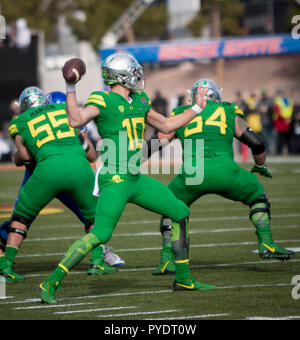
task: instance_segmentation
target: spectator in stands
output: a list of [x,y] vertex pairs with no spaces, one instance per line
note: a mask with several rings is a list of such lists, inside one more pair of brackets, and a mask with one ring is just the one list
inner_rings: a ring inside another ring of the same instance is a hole
[[262,90],[261,95],[261,97],[257,105],[257,110],[259,113],[262,126],[262,135],[265,141],[268,153],[273,154],[275,153],[275,149],[276,133],[273,122],[274,110],[274,103],[273,99],[269,97],[266,90]]
[[292,121],[291,126],[291,150],[293,154],[300,154],[300,107],[296,107],[298,108],[294,111],[296,112]]
[[258,111],[257,110],[258,101],[256,96],[253,92],[246,100],[246,103],[248,107],[248,113],[246,117],[246,119],[250,128],[255,132],[259,134],[263,133],[262,132],[262,124],[260,115]]
[[19,18],[16,22],[16,26],[17,30],[16,35],[16,47],[22,49],[29,47],[31,43],[31,32],[29,28],[27,26],[27,21],[23,18]]
[[9,40],[8,47],[14,47],[22,49],[29,47],[31,43],[31,32],[29,28],[27,26],[27,21],[23,18],[19,18],[18,20],[14,22],[10,25],[9,36]]
[[156,111],[162,113],[166,118],[168,111],[168,103],[166,99],[162,96],[160,91],[156,91],[156,93],[155,97],[152,102],[152,106]]
[[294,110],[294,104],[292,100],[286,97],[283,91],[279,90],[275,99],[274,104],[275,118],[274,125],[277,132],[277,150],[278,154],[282,154],[284,152],[284,148],[287,148],[289,153],[291,153],[291,123]]
[[249,113],[249,108],[247,104],[243,98],[241,91],[237,91],[236,94],[236,99],[235,103],[238,105],[245,115],[246,118]]

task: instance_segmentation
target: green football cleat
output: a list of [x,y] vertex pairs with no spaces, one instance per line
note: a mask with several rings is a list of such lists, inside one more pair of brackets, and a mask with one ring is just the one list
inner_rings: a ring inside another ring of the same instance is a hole
[[161,253],[161,259],[160,263],[157,267],[152,273],[152,275],[175,275],[176,271],[176,267],[174,258],[174,254],[173,251],[168,249],[169,250],[162,250]]
[[259,243],[259,254],[262,259],[277,259],[281,261],[287,261],[291,259],[295,256],[295,253],[292,251],[284,248],[278,245],[274,242],[269,242],[271,243]]
[[54,281],[50,279],[46,279],[43,283],[40,284],[39,289],[41,295],[41,299],[42,303],[49,304],[56,304],[57,302],[55,295],[56,290],[59,288],[59,283]]
[[104,263],[101,263],[101,265],[94,264],[90,264],[88,268],[88,275],[91,276],[101,275],[110,274],[115,274],[119,271],[114,267],[110,266]]
[[281,261],[287,261],[291,259],[295,256],[295,253],[292,251],[284,248],[280,246],[274,242],[271,233],[266,228],[264,229],[262,228],[255,232],[258,238],[258,250],[259,254],[262,259],[277,259]]
[[24,276],[21,275],[14,272],[12,267],[8,267],[0,271],[0,276],[4,282],[9,283],[19,283],[24,281],[25,280]]
[[195,277],[191,276],[190,277],[182,281],[179,281],[175,280],[173,284],[173,291],[183,291],[208,290],[212,290],[216,289],[216,287],[212,285],[205,284],[198,281]]

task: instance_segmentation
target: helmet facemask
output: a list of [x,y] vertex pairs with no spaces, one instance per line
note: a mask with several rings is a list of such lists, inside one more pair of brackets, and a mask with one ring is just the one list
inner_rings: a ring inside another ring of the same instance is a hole
[[206,87],[208,91],[207,94],[208,99],[209,99],[215,102],[221,102],[222,100],[222,91],[215,82],[209,79],[201,79],[195,83],[192,89],[191,94],[191,98],[193,103],[197,103],[196,102],[197,89],[201,86],[202,87]]
[[122,53],[117,53],[110,56],[103,62],[102,67],[102,75],[105,84],[110,86],[114,85],[119,84],[133,91],[143,91],[145,87],[145,78],[143,74],[143,70],[142,66],[138,63],[134,57],[128,54]]
[[36,87],[29,87],[24,90],[21,94],[19,100],[20,108],[22,112],[24,112],[32,108],[41,106],[46,104],[46,97],[42,90]]

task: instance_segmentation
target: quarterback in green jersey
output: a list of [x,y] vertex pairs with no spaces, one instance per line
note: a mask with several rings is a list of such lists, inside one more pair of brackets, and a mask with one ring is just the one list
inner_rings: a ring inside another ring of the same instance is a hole
[[127,203],[133,203],[151,211],[168,216],[173,221],[172,226],[173,233],[172,244],[174,250],[176,267],[176,276],[173,285],[173,290],[201,290],[212,289],[216,287],[200,283],[190,274],[189,267],[188,207],[181,201],[177,199],[167,187],[155,179],[140,174],[139,169],[146,123],[165,133],[174,131],[185,125],[197,116],[206,105],[206,88],[199,88],[196,95],[196,102],[194,106],[176,117],[166,118],[152,109],[150,99],[144,91],[144,79],[142,67],[133,56],[123,53],[117,53],[108,57],[102,64],[102,74],[105,84],[111,87],[111,92],[93,92],[89,98],[84,109],[80,111],[77,102],[75,85],[67,84],[67,110],[70,127],[78,128],[93,119],[103,140],[104,146],[101,150],[103,165],[97,172],[94,194],[99,195],[96,211],[94,227],[90,233],[73,244],[55,270],[40,286],[42,301],[49,304],[56,303],[55,291],[67,273],[76,265],[94,248],[109,241],[121,215]]
[[[207,86],[209,99],[205,108],[202,113],[187,125],[168,135],[159,135],[160,139],[166,139],[171,140],[177,137],[183,146],[183,164],[181,174],[177,175],[169,185],[170,190],[189,207],[198,199],[207,194],[216,194],[234,201],[241,202],[250,207],[250,219],[255,226],[258,239],[259,254],[264,259],[271,259],[288,260],[294,256],[293,252],[281,247],[273,241],[270,226],[270,204],[263,187],[253,173],[259,173],[265,177],[273,178],[266,166],[266,151],[263,139],[249,128],[243,117],[243,112],[234,104],[222,101],[221,92],[216,83],[208,79],[201,79],[195,83],[192,89],[192,100],[194,104],[196,91],[199,86]],[[162,217],[160,230],[163,236],[163,245],[161,253],[161,262],[152,275],[174,274],[175,268],[170,238],[171,228],[168,217]],[[242,169],[234,162],[233,139],[236,138],[251,148],[256,163],[251,172]],[[191,181],[195,175],[188,172],[189,168],[185,163],[192,157],[192,163],[202,160],[204,171],[201,182],[194,185]],[[181,106],[173,110],[172,116],[179,116],[191,106]],[[200,140],[204,141],[204,147],[200,148],[196,145]]]
[[[13,271],[13,264],[18,251],[26,236],[29,228],[42,209],[55,197],[59,197],[63,194],[68,196],[79,211],[88,233],[94,222],[96,200],[92,193],[94,181],[94,173],[87,159],[86,154],[78,137],[77,129],[71,128],[68,123],[65,103],[51,104],[45,102],[46,97],[42,91],[34,86],[24,90],[20,97],[20,105],[22,113],[11,121],[9,128],[10,134],[15,140],[17,148],[17,162],[30,162],[34,159],[36,165],[33,173],[22,188],[9,224],[9,232],[5,254],[0,259],[0,274],[8,283],[23,281],[23,276]],[[103,257],[102,247],[94,250],[94,258],[99,255]]]

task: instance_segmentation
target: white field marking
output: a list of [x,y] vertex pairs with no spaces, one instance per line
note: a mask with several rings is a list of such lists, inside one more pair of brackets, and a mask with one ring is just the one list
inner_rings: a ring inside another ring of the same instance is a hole
[[[300,247],[295,247],[297,248],[289,248],[289,250],[296,252],[300,252]],[[255,253],[258,253],[258,250],[254,250],[251,252]]]
[[156,314],[170,313],[181,312],[178,310],[162,310],[162,311],[144,312],[130,313],[124,314],[120,314],[102,315],[98,316],[98,318],[118,317],[129,316],[147,315]]
[[78,313],[90,313],[94,312],[109,311],[117,310],[128,309],[133,309],[138,308],[135,306],[122,306],[118,307],[113,307],[103,308],[89,309],[83,310],[69,311],[59,312],[55,312],[52,314],[59,315],[73,314]]
[[[211,244],[195,245],[190,245],[190,249],[193,248],[204,248],[219,247],[238,246],[242,246],[255,245],[258,243],[256,242],[238,242],[234,243],[215,243]],[[139,248],[121,249],[113,250],[116,252],[127,252],[148,251],[154,251],[161,250],[161,247],[149,247],[145,248]],[[18,256],[18,258],[22,258],[41,257],[49,257],[62,256],[66,254],[64,253],[48,253],[44,254],[33,254]],[[300,240],[278,240],[277,243],[300,243]]]
[[[250,231],[254,230],[254,227],[246,227],[242,228],[226,228],[211,230],[202,230],[204,229],[196,230],[190,230],[189,233],[190,234],[215,233],[222,233]],[[114,234],[114,238],[119,237],[150,237],[159,236],[162,234],[159,232],[142,232],[140,233],[116,233]],[[80,236],[76,236],[72,237],[42,238],[28,239],[25,241],[26,243],[35,242],[48,242],[55,241],[55,242],[59,241],[79,239]],[[272,230],[277,230],[296,229],[300,227],[298,226],[292,226],[278,227],[272,226]]]
[[[118,297],[139,295],[152,294],[160,294],[172,292],[174,291],[170,290],[160,290],[158,291],[144,291],[138,292],[118,293],[114,293],[101,295],[83,296],[76,297],[62,298],[58,300],[60,301],[77,300],[90,299],[105,298]],[[30,303],[34,303],[39,302],[42,300],[35,298],[33,299],[29,299],[16,301],[4,302],[0,304],[2,305],[21,304]]]
[[[228,267],[232,267],[244,265],[254,265],[275,264],[279,264],[278,260],[270,260],[266,261],[260,260],[262,261],[254,261],[235,263],[218,264],[208,265],[210,264],[204,265],[191,265],[190,267],[195,269],[199,268],[203,269],[208,268]],[[119,271],[120,273],[125,272],[133,272],[148,271],[152,271],[156,268],[152,267],[151,268],[147,267],[149,268],[142,268],[120,269]],[[26,275],[26,278],[45,277],[49,276],[51,274],[49,273],[46,273],[42,274],[36,274]],[[68,273],[68,275],[86,275],[86,271],[76,272],[72,272]],[[300,262],[300,260],[290,260],[289,263],[296,263]]]
[[165,320],[185,320],[203,318],[219,317],[230,316],[230,314],[209,314],[207,315],[195,315],[191,316],[177,317],[169,318],[151,319],[143,319],[148,321]]
[[[258,265],[273,264],[277,264],[281,263],[277,260],[271,260],[265,261],[261,260],[263,261],[254,261],[235,263],[220,264],[208,265],[210,264],[204,265],[190,265],[190,268],[199,269],[199,268],[203,269],[208,268],[229,267],[233,267],[245,265]],[[137,268],[134,268],[130,269],[120,269],[120,272],[128,272],[147,271],[151,271],[156,268],[141,268],[135,269]],[[290,260],[289,263],[296,263],[300,262],[300,260]],[[86,274],[85,272],[81,272],[81,274]],[[80,274],[79,272],[76,274]]]
[[[191,217],[190,222],[199,222],[216,221],[220,221],[239,220],[248,220],[248,216],[232,216],[228,217],[224,216],[225,217],[212,217],[202,218],[204,217],[198,218],[192,218]],[[120,222],[119,224],[131,225],[140,224],[153,224],[157,223],[157,220],[140,220],[140,221]],[[280,215],[272,215],[273,218],[289,218],[300,217],[300,214],[284,214]]]
[[96,303],[92,302],[90,303],[85,303],[71,304],[53,305],[41,305],[26,307],[19,307],[13,309],[15,310],[33,310],[40,309],[57,308],[71,307],[80,306],[93,305]]
[[284,317],[247,317],[246,320],[255,321],[259,320],[262,321],[272,321],[279,320],[277,321],[294,320],[300,320],[300,316],[288,316]]
[[[136,296],[150,294],[150,295],[155,294],[164,294],[169,293],[176,294],[173,290],[146,291],[137,292],[119,293],[104,294],[100,295],[84,296],[72,297],[62,298],[58,301],[78,300],[82,300],[110,298],[117,297],[117,298],[127,296]],[[277,284],[260,284],[250,285],[234,286],[230,286],[216,287],[216,290],[235,289],[263,288],[276,287],[280,288],[281,287],[287,287],[294,286],[290,283],[279,283]],[[2,301],[0,305],[14,305],[19,304],[36,303],[42,301],[36,297],[31,299],[19,300],[17,301],[3,302]]]

